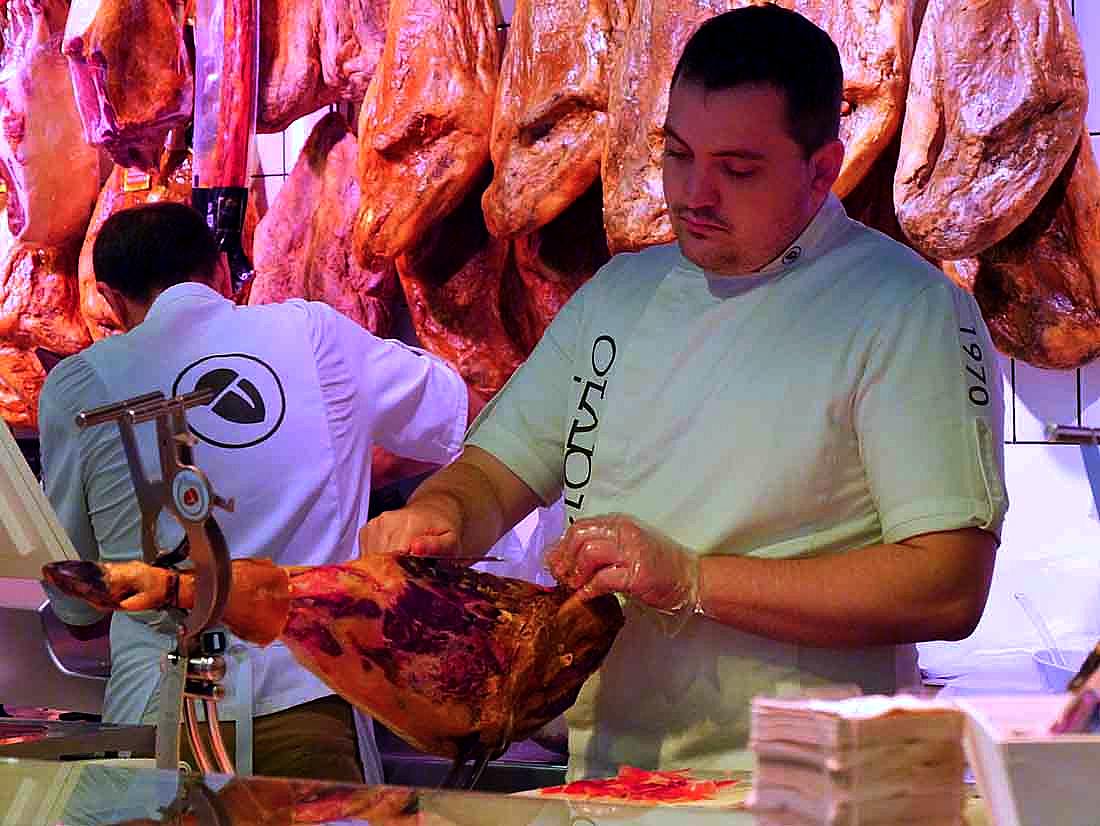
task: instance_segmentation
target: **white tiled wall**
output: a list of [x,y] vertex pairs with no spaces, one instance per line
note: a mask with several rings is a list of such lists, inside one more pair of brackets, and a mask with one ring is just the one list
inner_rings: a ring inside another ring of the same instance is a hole
[[[999,555],[993,590],[986,614],[974,637],[955,649],[980,651],[1008,647],[1035,648],[1039,645],[1012,595],[1017,589],[1034,594],[1060,634],[1100,633],[1100,527],[1078,447],[1045,445],[1044,426],[1049,423],[1078,424],[1100,428],[1100,361],[1076,371],[1043,370],[1002,357],[1006,404],[1005,426],[1007,481],[1011,505]],[[258,154],[270,205],[273,201],[313,125],[324,113],[319,112],[295,123],[284,133],[258,136]],[[1098,158],[1100,147],[1100,0],[1071,0],[1076,22],[1085,50],[1093,95],[1087,122]],[[510,19],[515,0],[501,0],[505,20]]]

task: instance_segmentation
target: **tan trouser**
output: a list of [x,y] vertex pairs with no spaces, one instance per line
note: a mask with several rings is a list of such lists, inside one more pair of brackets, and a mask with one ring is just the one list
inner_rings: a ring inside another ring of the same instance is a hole
[[[253,771],[254,775],[364,783],[364,773],[359,757],[353,707],[340,697],[332,695],[278,712],[253,718]],[[235,725],[231,720],[219,724],[228,753],[232,756],[235,752]],[[191,767],[197,766],[189,738],[184,731],[180,744],[180,758]],[[200,730],[205,732],[206,726],[202,723]]]

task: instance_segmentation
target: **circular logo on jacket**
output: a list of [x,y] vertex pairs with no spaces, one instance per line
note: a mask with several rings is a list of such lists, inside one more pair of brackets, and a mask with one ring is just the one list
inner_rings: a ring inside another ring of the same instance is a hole
[[782,258],[782,263],[788,265],[792,264],[800,258],[802,254],[802,248],[798,244],[788,249]]
[[285,417],[286,399],[282,383],[273,369],[259,358],[244,354],[222,354],[204,357],[185,368],[177,377],[172,388],[172,395],[181,395],[208,388],[214,390],[215,396],[210,404],[189,409],[187,413],[189,428],[197,438],[214,446],[233,449],[253,446],[271,437],[277,430]]

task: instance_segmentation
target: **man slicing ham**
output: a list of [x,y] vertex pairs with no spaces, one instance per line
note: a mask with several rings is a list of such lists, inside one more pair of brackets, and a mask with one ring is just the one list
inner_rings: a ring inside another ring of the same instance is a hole
[[552,572],[586,599],[611,591],[623,595],[627,620],[609,655],[569,712],[571,778],[614,775],[619,767],[746,769],[751,696],[836,682],[857,683],[867,692],[893,692],[917,684],[915,642],[966,637],[976,625],[986,601],[1007,500],[1003,480],[1001,384],[988,333],[973,300],[912,251],[848,218],[831,190],[845,153],[837,137],[843,75],[836,47],[824,32],[796,13],[771,4],[734,10],[705,22],[688,43],[671,80],[662,179],[677,243],[615,257],[562,308],[533,353],[470,429],[461,458],[420,485],[405,508],[378,516],[360,534],[364,553],[400,548],[431,555],[481,553],[533,507],[564,495],[570,527],[546,555]]

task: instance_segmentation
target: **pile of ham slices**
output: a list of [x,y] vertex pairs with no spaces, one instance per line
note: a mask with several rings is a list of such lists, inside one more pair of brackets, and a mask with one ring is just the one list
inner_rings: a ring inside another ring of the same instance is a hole
[[[691,32],[707,17],[761,0],[518,0],[506,30],[495,0],[260,0],[259,131],[273,132],[330,103],[359,114],[350,121],[335,111],[320,121],[271,207],[253,197],[253,304],[297,296],[326,301],[377,333],[387,335],[403,300],[423,345],[452,362],[476,390],[494,394],[529,352],[561,305],[613,253],[672,240],[660,177],[660,134],[674,62]],[[839,45],[846,77],[841,131],[848,153],[835,189],[853,216],[906,242],[975,294],[1000,350],[1037,366],[1071,369],[1100,356],[1100,182],[1084,121],[1088,93],[1082,52],[1067,0],[776,0],[822,25]],[[0,321],[0,413],[9,423],[32,426],[43,373],[39,347],[63,356],[118,328],[95,289],[88,254],[97,229],[112,211],[144,200],[190,198],[189,157],[182,135],[192,114],[193,78],[185,36],[186,0],[0,0],[0,176],[7,189],[7,225],[0,224],[3,288]]]

